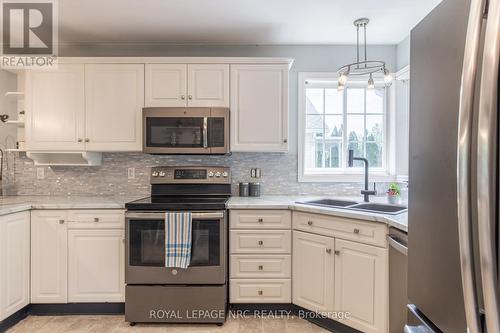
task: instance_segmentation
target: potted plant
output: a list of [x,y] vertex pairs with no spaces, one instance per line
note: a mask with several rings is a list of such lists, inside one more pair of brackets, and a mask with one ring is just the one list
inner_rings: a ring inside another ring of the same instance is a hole
[[401,194],[400,187],[397,183],[394,182],[390,184],[388,189],[386,193],[387,195],[387,199],[390,204],[398,204],[400,199]]

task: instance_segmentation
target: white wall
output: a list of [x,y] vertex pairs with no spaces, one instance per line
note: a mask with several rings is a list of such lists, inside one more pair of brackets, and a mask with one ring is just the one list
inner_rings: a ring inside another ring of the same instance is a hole
[[408,65],[409,65],[410,61],[410,35],[409,35],[399,43],[397,44],[396,49],[396,66],[397,70],[399,70],[403,68]]

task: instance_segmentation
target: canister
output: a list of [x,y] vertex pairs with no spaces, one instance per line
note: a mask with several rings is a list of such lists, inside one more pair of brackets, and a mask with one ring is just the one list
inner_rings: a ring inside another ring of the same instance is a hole
[[239,185],[239,196],[242,197],[248,197],[249,195],[249,183],[244,182],[240,182]]
[[259,197],[261,192],[260,183],[253,183],[253,182],[249,184],[249,188],[250,196],[255,197]]

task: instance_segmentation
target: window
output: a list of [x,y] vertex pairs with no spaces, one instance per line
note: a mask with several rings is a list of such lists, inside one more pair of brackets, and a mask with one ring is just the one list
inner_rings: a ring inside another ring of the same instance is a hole
[[362,161],[355,161],[353,168],[348,168],[347,158],[349,149],[354,149],[354,156],[365,157],[369,162],[371,174],[375,177],[387,179],[389,175],[388,111],[388,90],[382,82],[376,83],[375,89],[366,89],[366,80],[358,81],[350,80],[343,91],[338,91],[336,77],[325,73],[301,73],[299,80],[299,141],[299,181],[348,181],[361,180],[360,176],[364,171]]

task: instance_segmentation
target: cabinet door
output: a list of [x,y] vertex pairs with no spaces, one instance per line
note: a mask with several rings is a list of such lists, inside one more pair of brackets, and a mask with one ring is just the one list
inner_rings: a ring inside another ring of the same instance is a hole
[[288,150],[288,66],[284,65],[231,65],[231,150],[236,152],[241,151],[270,152],[280,152]]
[[28,150],[49,150],[53,151],[62,150],[83,151],[85,147],[84,138],[85,101],[84,94],[84,64],[60,64],[56,70],[42,71],[27,71],[26,76],[26,144]]
[[31,237],[31,303],[67,303],[67,244],[66,211],[56,210],[32,210]]
[[229,107],[229,64],[190,64],[188,67],[188,106],[193,107]]
[[125,261],[124,256],[124,231],[119,229],[112,230],[96,229],[68,230],[68,302],[124,302],[124,265]]
[[325,312],[332,311],[334,304],[334,238],[294,231],[293,232],[293,303],[312,311]]
[[146,98],[145,103],[147,107],[185,107],[187,104],[187,65],[183,64],[146,64],[145,71],[146,84],[145,88]]
[[30,303],[29,287],[30,279],[30,212],[21,212],[0,217],[0,317],[0,321],[14,313]]
[[86,111],[86,150],[91,151],[142,151],[142,109],[144,105],[144,64],[94,64],[85,66],[85,89]]
[[336,239],[335,244],[336,255],[335,262],[335,310],[340,311],[349,311],[351,315],[342,322],[365,333],[379,333],[386,332],[386,322],[388,307],[388,256],[387,249]]

